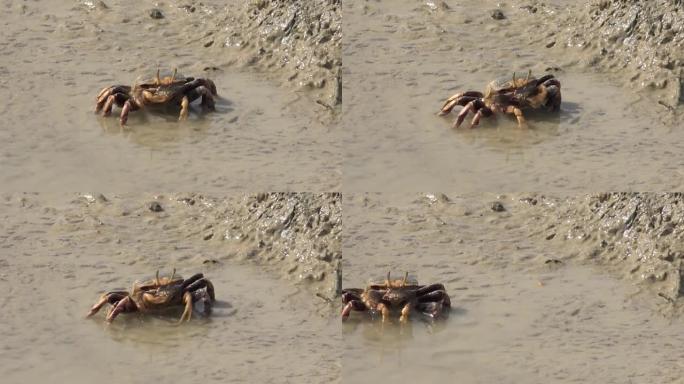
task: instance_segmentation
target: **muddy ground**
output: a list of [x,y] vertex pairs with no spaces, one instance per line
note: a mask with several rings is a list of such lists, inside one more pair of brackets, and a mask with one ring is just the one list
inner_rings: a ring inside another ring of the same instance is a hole
[[569,198],[555,198],[539,195],[504,197],[504,205],[509,206],[512,215],[528,216],[525,226],[536,229],[533,235],[545,239],[548,244],[564,251],[559,258],[601,265],[620,277],[648,287],[658,299],[664,312],[681,311],[681,303],[679,299],[684,292],[682,285],[682,261],[684,257],[682,224],[684,220],[684,203],[681,193],[646,194],[632,193],[605,193]]
[[[341,200],[339,195],[278,194],[220,197],[195,194],[3,195],[0,206],[0,266],[0,286],[8,294],[2,299],[0,369],[5,383],[52,380],[87,383],[107,376],[134,383],[190,377],[205,382],[256,382],[274,383],[295,382],[318,383],[339,380],[339,325],[335,309],[327,301],[337,285],[334,271],[340,261]],[[104,323],[104,310],[90,320],[83,317],[102,292],[115,289],[128,289],[135,280],[154,275],[157,269],[170,273],[173,268],[186,277],[200,271],[214,283],[218,300],[210,318],[195,315],[189,325],[175,326],[176,315],[156,316],[121,315],[109,326]]]
[[[361,287],[370,279],[377,279],[391,270],[396,277],[408,271],[423,283],[443,283],[451,297],[452,309],[447,318],[437,322],[417,315],[408,324],[400,325],[396,319],[383,325],[355,311],[343,326],[342,378],[344,382],[411,381],[441,382],[457,376],[463,382],[481,383],[558,382],[680,382],[684,325],[672,310],[681,299],[663,298],[659,293],[672,294],[669,284],[647,275],[660,266],[659,255],[671,254],[680,245],[680,196],[651,194],[638,195],[620,194],[569,197],[522,194],[465,196],[457,194],[384,194],[345,194],[344,287]],[[669,256],[670,264],[679,265],[678,256]],[[595,250],[602,241],[606,244],[600,252]]]
[[[492,1],[474,2],[397,0],[390,6],[384,2],[344,2],[345,38],[343,43],[345,107],[345,149],[343,188],[348,191],[456,191],[465,192],[510,191],[537,191],[582,194],[590,185],[593,191],[628,190],[668,191],[681,189],[682,131],[669,109],[657,102],[657,94],[649,91],[633,92],[624,87],[634,73],[629,67],[601,70],[601,66],[581,66],[585,51],[561,48],[560,41],[548,48],[558,37],[563,12],[583,6],[585,1],[551,1],[534,13],[524,3]],[[483,91],[490,80],[529,70],[537,77],[550,72],[562,83],[563,101],[559,115],[535,111],[526,113],[529,129],[518,129],[514,119],[508,116],[482,120],[478,128],[468,129],[469,118],[461,129],[451,129],[456,113],[446,117],[435,116],[444,100],[455,93],[467,90]],[[501,11],[503,17],[491,17]]]
[[[316,102],[333,111],[339,112],[338,106],[342,103],[341,82],[342,57],[341,52],[342,28],[342,9],[341,0],[253,0],[251,1],[239,1],[218,12],[218,19],[212,22],[216,25],[216,30],[208,32],[209,36],[205,40],[204,45],[215,45],[222,50],[228,50],[235,58],[238,64],[257,68],[269,77],[278,79],[293,85],[298,89],[312,91]],[[185,9],[202,8],[185,2],[177,2]]]
[[684,102],[684,21],[684,8],[682,2],[677,0],[661,0],[649,1],[593,0],[568,6],[559,2],[548,4],[535,2],[525,5],[526,9],[542,18],[549,16],[550,30],[542,33],[545,46],[569,51],[573,57],[570,61],[575,61],[582,67],[608,74],[613,79],[660,103],[658,109],[664,112],[673,111]]
[[[262,2],[259,12],[243,1],[164,2],[88,1],[62,1],[43,3],[5,0],[0,18],[0,49],[4,58],[0,64],[0,86],[11,90],[0,107],[4,119],[0,139],[5,145],[0,151],[0,183],[8,190],[20,191],[129,190],[211,190],[264,191],[329,191],[338,189],[342,165],[339,133],[337,70],[339,66],[339,16],[333,3],[305,3],[282,39],[290,39],[288,45],[262,35],[268,25],[274,35],[279,27],[278,10],[289,9],[287,4]],[[191,108],[188,121],[177,123],[178,109],[160,113],[132,112],[125,130],[120,127],[117,118],[94,115],[95,97],[103,87],[117,84],[130,85],[142,76],[151,76],[159,68],[168,71],[175,67],[186,76],[211,78],[217,85],[219,98],[214,114],[206,111],[196,102]],[[225,40],[234,36],[230,27],[246,32],[244,48],[225,47]],[[327,24],[306,12],[325,13],[330,20]],[[244,56],[254,56],[251,66],[239,59]],[[236,11],[254,12],[240,20]],[[260,14],[258,22],[249,18]],[[240,24],[227,15],[238,17]]]

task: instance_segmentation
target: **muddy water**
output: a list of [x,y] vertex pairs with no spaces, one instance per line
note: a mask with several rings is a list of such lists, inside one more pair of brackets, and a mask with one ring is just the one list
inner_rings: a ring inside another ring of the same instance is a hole
[[362,286],[367,279],[391,270],[400,275],[405,271],[417,274],[419,281],[444,283],[452,299],[453,310],[445,321],[432,323],[415,316],[408,325],[370,323],[356,312],[343,327],[344,347],[342,362],[343,382],[411,381],[430,382],[449,381],[456,377],[465,382],[595,382],[620,383],[629,381],[674,382],[680,379],[684,324],[656,315],[656,299],[628,281],[614,279],[603,271],[576,260],[555,264],[546,262],[563,254],[565,249],[552,247],[535,233],[536,227],[529,224],[527,215],[492,211],[491,204],[498,196],[455,197],[448,201],[439,196],[374,194],[345,196],[344,287]]
[[[0,286],[4,292],[0,317],[0,372],[4,382],[51,381],[86,383],[106,377],[129,382],[172,381],[180,377],[207,382],[257,382],[272,383],[291,382],[318,383],[339,380],[339,324],[336,318],[306,286],[281,279],[268,268],[230,258],[230,246],[217,247],[188,235],[194,230],[184,224],[192,218],[179,212],[158,220],[165,212],[151,212],[146,208],[147,196],[111,197],[106,205],[89,196],[67,195],[15,195],[3,197],[0,213]],[[190,323],[179,327],[174,324],[176,316],[150,317],[122,314],[110,327],[104,324],[104,310],[90,320],[82,318],[90,307],[105,290],[130,287],[132,281],[151,275],[158,269],[169,270],[174,267],[185,276],[201,271],[214,283],[218,301],[211,318],[194,317]]]
[[[344,188],[351,191],[415,190],[504,191],[527,190],[570,192],[584,192],[589,184],[595,190],[669,190],[681,188],[681,178],[669,177],[682,167],[682,132],[661,118],[664,107],[637,98],[619,85],[572,65],[572,51],[564,56],[551,56],[543,45],[546,19],[511,4],[500,6],[507,19],[495,20],[489,15],[499,2],[433,2],[402,0],[391,3],[347,2],[344,9],[346,38],[343,47],[345,84],[345,157]],[[507,117],[482,122],[478,129],[451,129],[454,115],[444,118],[435,116],[445,98],[461,90],[482,90],[491,79],[529,69],[538,74],[555,67],[553,71],[562,83],[563,103],[560,115],[530,114],[531,129],[518,130],[514,120]]]
[[[0,64],[0,84],[6,91],[0,111],[3,117],[0,139],[5,144],[0,151],[0,183],[8,190],[54,190],[97,189],[134,190],[242,189],[249,184],[249,190],[331,190],[339,184],[341,155],[334,125],[322,120],[320,110],[326,109],[308,100],[306,95],[279,88],[255,74],[239,73],[219,51],[210,52],[198,41],[206,34],[208,16],[204,18],[188,13],[174,4],[163,7],[165,19],[153,19],[148,15],[156,2],[144,1],[133,4],[123,1],[82,1],[36,2],[4,1],[0,25],[0,51],[4,57]],[[208,77],[215,81],[220,97],[216,113],[203,113],[198,105],[193,108],[188,121],[178,124],[175,113],[161,114],[132,113],[127,128],[122,132],[115,117],[103,118],[93,114],[95,96],[102,87],[114,84],[131,84],[139,75],[153,73],[159,65],[165,69],[177,67],[187,76]],[[205,2],[203,12],[211,12],[220,2]]]

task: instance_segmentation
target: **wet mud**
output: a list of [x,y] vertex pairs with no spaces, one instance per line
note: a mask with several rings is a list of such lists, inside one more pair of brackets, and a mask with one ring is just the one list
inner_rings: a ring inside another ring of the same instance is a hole
[[[174,2],[157,7],[163,18],[150,17],[153,2],[131,3],[118,1],[93,1],[34,3],[5,1],[1,18],[0,49],[4,58],[0,66],[0,85],[11,90],[0,108],[3,118],[0,140],[7,144],[0,152],[0,183],[8,190],[22,191],[41,190],[66,191],[96,189],[101,190],[234,190],[248,184],[253,191],[280,190],[327,191],[338,188],[341,169],[341,153],[335,122],[327,107],[315,103],[310,92],[282,86],[262,74],[237,66],[227,48],[206,47],[201,43],[216,30],[219,11],[227,11],[224,2],[205,2],[192,13]],[[126,129],[121,129],[116,118],[103,118],[93,113],[96,95],[103,87],[115,84],[132,84],[139,76],[175,67],[186,76],[211,78],[217,85],[220,98],[216,113],[207,113],[198,105],[192,106],[189,121],[177,122],[178,110],[167,113],[132,112]]]
[[683,292],[681,262],[684,257],[682,242],[683,201],[681,193],[606,193],[568,198],[558,198],[536,195],[510,197],[506,199],[515,215],[527,216],[526,225],[536,227],[536,236],[546,239],[547,243],[565,251],[558,257],[600,265],[620,277],[645,287],[660,298],[661,309],[666,313],[681,312],[681,303],[679,299]]
[[570,53],[579,66],[607,74],[613,79],[659,103],[658,109],[664,113],[673,112],[684,100],[684,9],[680,1],[672,0],[640,1],[594,0],[583,2],[577,2],[570,7],[564,2],[552,2],[548,4],[533,2],[527,6],[542,18],[549,17],[549,32],[544,33],[545,44]]
[[[639,93],[629,92],[610,76],[577,65],[581,54],[571,51],[545,47],[547,35],[555,33],[557,15],[531,11],[523,5],[486,1],[478,3],[421,1],[394,1],[391,8],[382,3],[345,3],[346,36],[343,44],[345,108],[345,170],[342,183],[345,191],[394,191],[455,190],[462,192],[538,190],[561,193],[584,193],[588,184],[595,190],[676,190],[682,186],[680,178],[664,177],[682,166],[681,148],[682,134],[673,120],[664,116],[668,109]],[[468,90],[482,91],[492,79],[511,75],[515,71],[526,73],[529,68],[535,76],[553,73],[562,83],[563,101],[559,115],[535,111],[526,113],[531,128],[524,130],[518,129],[514,119],[507,116],[482,120],[478,129],[451,129],[455,113],[445,117],[435,116],[445,99],[458,92]],[[492,18],[492,10],[501,10],[504,18]]]
[[[618,383],[632,380],[678,382],[683,326],[677,317],[660,315],[665,301],[647,284],[619,274],[598,259],[609,260],[627,249],[618,244],[621,234],[615,234],[613,249],[590,259],[576,256],[577,250],[590,251],[594,244],[575,240],[547,240],[549,222],[563,229],[582,222],[592,236],[604,236],[599,224],[619,219],[625,211],[620,204],[638,203],[641,207],[632,222],[633,230],[642,229],[638,241],[642,250],[661,241],[648,221],[659,222],[660,214],[645,207],[674,204],[675,195],[623,195],[563,197],[488,194],[475,196],[432,194],[346,194],[345,198],[344,287],[362,287],[369,278],[385,275],[388,270],[400,275],[407,271],[423,283],[443,283],[451,297],[452,309],[447,318],[436,321],[416,315],[404,326],[395,320],[383,325],[355,311],[343,325],[344,350],[342,360],[342,382],[374,382],[385,380],[447,381],[454,377],[466,382],[597,382]],[[623,263],[641,263],[648,270],[649,260],[635,260]],[[661,247],[666,247],[670,240],[665,239]],[[585,204],[593,208],[578,209]]]
[[278,78],[300,90],[311,91],[316,102],[332,111],[339,112],[339,106],[342,102],[341,85],[341,74],[342,6],[340,0],[297,0],[293,1],[273,0],[258,0],[254,1],[235,1],[224,9],[218,12],[217,29],[212,31],[205,44],[216,44],[219,48],[227,49],[239,65],[257,68],[271,78]]
[[[0,207],[0,266],[0,286],[6,293],[2,302],[0,368],[5,383],[52,380],[86,383],[106,377],[132,382],[191,378],[205,382],[297,382],[314,383],[339,381],[339,324],[330,304],[315,293],[328,294],[327,277],[311,282],[305,271],[327,271],[338,253],[339,197],[332,195],[268,195],[221,198],[193,195],[44,195],[3,195]],[[161,316],[120,315],[111,325],[104,324],[104,310],[89,320],[83,317],[102,292],[114,289],[129,289],[133,281],[154,275],[158,269],[168,273],[174,268],[185,277],[201,271],[216,287],[217,303],[208,319],[196,314],[188,324],[175,325],[178,313]],[[219,241],[226,233],[209,234],[223,225],[243,240]],[[294,209],[286,223],[282,222],[280,203]],[[316,250],[332,256],[329,262],[309,257]],[[286,247],[293,255],[280,253]],[[259,246],[258,250],[244,251]]]

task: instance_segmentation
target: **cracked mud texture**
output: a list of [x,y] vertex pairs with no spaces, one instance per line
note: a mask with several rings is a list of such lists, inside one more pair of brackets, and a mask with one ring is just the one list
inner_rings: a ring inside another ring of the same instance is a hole
[[[558,17],[552,18],[557,24],[557,32],[546,33],[547,44],[570,50],[581,58],[579,64],[588,67],[597,68],[602,72],[611,74],[633,89],[652,91],[660,104],[671,110],[684,101],[682,89],[684,85],[684,3],[680,0],[655,0],[651,1],[631,0],[594,0],[587,2],[581,2],[572,7],[567,7],[565,11],[554,10]],[[550,11],[542,3],[536,3],[540,6],[528,5],[528,9]]]
[[[541,196],[527,196],[515,199],[517,207],[530,215],[525,220],[527,225],[538,230],[532,235],[550,242],[557,249],[563,250],[561,254],[563,259],[574,259],[598,264],[618,275],[651,290],[662,298],[663,304],[678,304],[677,300],[684,292],[682,285],[682,261],[684,257],[684,196],[680,193],[606,193],[594,195],[560,198]],[[674,309],[677,305],[665,308],[664,313]]]

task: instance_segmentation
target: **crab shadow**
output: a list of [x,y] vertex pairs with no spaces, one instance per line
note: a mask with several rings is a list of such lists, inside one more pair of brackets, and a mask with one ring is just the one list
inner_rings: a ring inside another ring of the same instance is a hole
[[211,323],[212,319],[221,318],[225,318],[233,316],[237,311],[230,302],[223,300],[216,300],[211,306],[207,313],[200,302],[196,303],[190,321],[182,323],[178,323],[183,311],[183,306],[161,309],[146,313],[134,312],[136,313],[122,313],[110,323],[105,322],[104,319],[110,307],[98,316],[94,316],[89,320],[102,323],[107,330],[111,331],[114,336],[122,332],[127,333],[146,332],[152,329],[181,329],[193,328]]
[[120,109],[114,109],[110,116],[97,115],[97,120],[103,132],[113,136],[121,136],[145,147],[154,148],[166,147],[170,144],[176,143],[189,138],[194,141],[206,137],[211,127],[216,125],[234,122],[237,117],[228,117],[235,111],[234,104],[230,99],[220,96],[215,96],[215,110],[210,110],[202,106],[196,101],[190,104],[188,119],[184,121],[179,121],[180,106],[164,106],[151,105],[139,111],[131,112],[126,126],[121,126],[119,122]]
[[[578,103],[563,101],[560,112],[554,113],[543,110],[525,110],[525,116],[527,123],[527,127],[519,128],[514,117],[506,115],[500,115],[493,118],[482,119],[479,126],[472,129],[463,126],[457,129],[450,128],[453,134],[459,135],[460,140],[470,145],[480,145],[495,151],[501,151],[518,150],[533,147],[563,135],[570,131],[579,118],[582,112],[582,108]],[[455,114],[446,120],[451,124]]]

